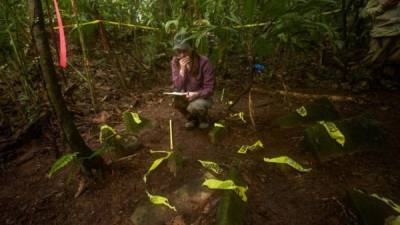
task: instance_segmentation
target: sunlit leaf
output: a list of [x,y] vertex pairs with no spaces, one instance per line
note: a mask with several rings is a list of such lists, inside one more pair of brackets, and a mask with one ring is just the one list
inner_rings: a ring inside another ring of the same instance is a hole
[[305,117],[307,116],[307,111],[305,107],[303,106],[299,107],[301,108],[296,109],[296,111],[300,116]]
[[207,187],[211,189],[228,190],[234,190],[243,201],[246,202],[247,200],[246,191],[247,193],[248,187],[239,186],[235,184],[232,180],[226,180],[210,179],[206,179],[203,183],[202,185]]
[[219,123],[214,123],[214,127],[218,127],[223,128],[225,127],[223,124]]
[[156,159],[152,164],[148,170],[143,177],[143,180],[146,184],[147,180],[147,176],[159,166],[163,161],[167,159],[171,156],[173,152],[165,151],[151,151],[151,153],[165,153],[166,155],[166,156]]
[[78,152],[73,152],[75,153],[67,154],[59,158],[52,166],[49,172],[48,173],[48,177],[50,177],[55,173],[66,166],[67,165],[71,162],[77,158]]
[[141,130],[149,125],[149,121],[146,119],[142,117],[137,113],[135,112],[133,112],[125,111],[122,116],[125,127],[131,132],[135,134],[139,133]]
[[201,163],[201,165],[204,167],[212,171],[217,174],[221,174],[223,171],[220,166],[217,163],[210,161],[197,160]]
[[326,130],[331,138],[336,140],[336,142],[340,144],[342,146],[344,146],[345,142],[345,137],[341,131],[339,130],[335,124],[336,123],[331,122],[319,121],[319,125],[320,123]]
[[289,157],[285,156],[280,156],[282,157],[268,158],[264,158],[264,161],[269,163],[273,163],[286,164],[290,166],[300,172],[310,172],[311,170],[311,168],[305,168],[295,161]]
[[112,138],[114,138],[114,137],[118,139],[121,138],[113,128],[108,125],[102,125],[100,129],[100,133],[99,138],[100,143],[103,143],[108,141]]
[[173,211],[177,211],[174,205],[173,207],[169,202],[167,198],[162,196],[157,195],[153,195],[151,194],[147,191],[146,190],[147,195],[149,198],[150,202],[154,203],[152,204],[160,205],[164,205],[173,210]]
[[374,193],[375,194],[371,194],[371,196],[378,199],[382,201],[392,208],[394,210],[399,213],[400,213],[400,205],[396,204],[393,200],[380,196]]
[[241,146],[239,150],[238,149],[238,153],[242,154],[246,154],[248,150],[253,151],[258,148],[262,148],[264,147],[262,142],[259,140],[254,143],[255,144],[248,146],[250,145],[245,145]]
[[232,114],[229,116],[234,117],[238,117],[243,123],[247,123],[247,122],[244,118],[244,112],[240,112],[238,113]]

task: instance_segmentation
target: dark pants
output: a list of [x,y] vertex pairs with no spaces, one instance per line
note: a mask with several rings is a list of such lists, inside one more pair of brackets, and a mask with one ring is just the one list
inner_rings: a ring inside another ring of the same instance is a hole
[[400,36],[396,36],[392,37],[386,37],[372,38],[370,44],[370,48],[368,54],[365,59],[365,63],[370,67],[375,69],[382,68],[386,64],[400,64]]
[[212,99],[199,98],[189,102],[185,97],[182,96],[178,96],[174,98],[173,102],[174,108],[175,108],[180,112],[182,113],[185,118],[189,120],[200,119],[205,118],[207,115],[207,111],[212,107],[213,103]]

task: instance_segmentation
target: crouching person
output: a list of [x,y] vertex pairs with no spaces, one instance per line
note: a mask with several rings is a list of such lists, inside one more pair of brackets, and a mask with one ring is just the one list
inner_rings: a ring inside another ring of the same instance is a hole
[[199,55],[194,49],[189,40],[184,39],[184,36],[178,36],[175,40],[173,49],[175,50],[176,54],[171,60],[172,80],[175,91],[186,93],[184,96],[178,96],[174,98],[174,107],[183,114],[186,119],[185,128],[191,129],[197,126],[202,129],[208,128],[209,124],[208,111],[213,105],[212,97],[214,86],[214,71],[207,57]]
[[376,71],[381,72],[384,65],[400,65],[400,0],[369,0],[363,11],[363,16],[372,18],[372,24],[370,48],[368,54],[364,60],[366,65],[370,67]]

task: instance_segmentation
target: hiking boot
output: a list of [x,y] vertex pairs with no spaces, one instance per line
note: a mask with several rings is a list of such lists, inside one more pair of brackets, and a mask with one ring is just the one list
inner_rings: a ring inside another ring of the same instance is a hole
[[184,127],[187,129],[193,129],[195,127],[196,123],[196,121],[192,120],[187,121],[184,125]]
[[206,113],[203,115],[199,116],[199,123],[198,127],[201,129],[205,129],[209,127],[209,121],[207,113]]

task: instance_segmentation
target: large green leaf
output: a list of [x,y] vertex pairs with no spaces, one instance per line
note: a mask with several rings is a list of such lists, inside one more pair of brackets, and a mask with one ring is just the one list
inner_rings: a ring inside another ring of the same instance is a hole
[[59,158],[52,166],[49,172],[48,173],[48,177],[50,177],[53,175],[58,171],[63,168],[71,162],[77,159],[78,152],[73,152],[75,153],[67,154]]
[[287,156],[279,156],[281,157],[267,158],[265,156],[264,161],[268,163],[272,163],[285,164],[290,166],[300,172],[310,172],[311,170],[311,168],[305,168],[300,164],[295,161],[291,158]]
[[178,29],[179,21],[180,20],[174,19],[176,20],[171,20],[166,22],[164,26],[166,33],[170,33],[171,31],[176,30]]
[[100,127],[100,131],[99,138],[100,143],[105,144],[103,145],[113,146],[117,145],[117,144],[121,138],[121,136],[117,133],[115,129],[105,124]]
[[152,151],[152,150],[149,152],[154,153],[160,153],[167,154],[163,157],[159,158],[154,161],[148,170],[144,175],[143,178],[143,180],[146,184],[147,180],[147,176],[160,165],[163,161],[168,159],[173,153],[174,152],[168,151]]
[[148,126],[149,126],[149,122],[146,118],[142,117],[137,113],[133,112],[129,112],[127,111],[123,113],[123,120],[124,124],[127,129],[128,130],[134,134],[135,134],[139,133],[142,129]]
[[221,167],[216,163],[211,161],[198,160],[198,162],[200,162],[202,166],[212,171],[217,174],[221,174],[223,171]]
[[254,11],[256,11],[256,7],[257,1],[255,0],[246,0],[245,3],[245,19],[246,17],[248,22],[252,22],[254,17],[255,17],[256,12]]
[[154,195],[150,194],[146,189],[147,196],[149,197],[150,202],[151,202],[156,205],[163,205],[173,210],[173,211],[177,211],[176,210],[175,206],[172,206],[169,202],[168,198],[167,198],[163,196],[158,195]]

